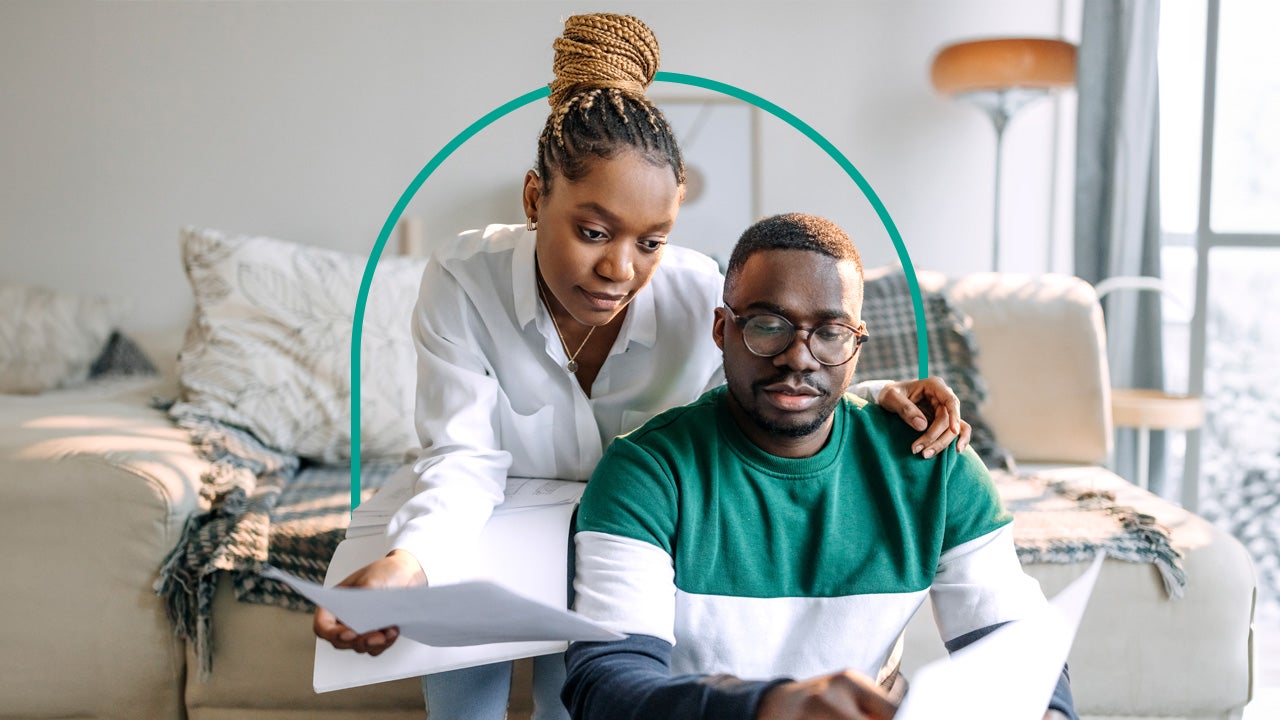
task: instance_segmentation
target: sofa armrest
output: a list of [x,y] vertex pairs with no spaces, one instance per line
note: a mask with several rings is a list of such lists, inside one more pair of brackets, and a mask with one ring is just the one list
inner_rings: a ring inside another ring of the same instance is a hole
[[33,397],[0,397],[0,546],[6,549],[0,556],[0,606],[10,611],[11,624],[0,657],[0,697],[5,698],[2,717],[181,717],[185,652],[151,587],[164,558],[177,541],[187,517],[199,508],[198,480],[207,464],[196,455],[185,432],[174,427],[162,412],[149,407],[150,394],[159,388],[154,381],[128,380]]
[[1106,464],[1112,445],[1111,393],[1102,311],[1092,286],[1077,277],[1055,274],[975,273],[948,280],[945,290],[958,307],[970,316],[978,351],[977,363],[988,389],[984,413],[1001,444],[1021,462]]
[[[1041,476],[1092,486],[1115,494],[1116,503],[1150,515],[1169,531],[1171,545],[1180,552],[1187,582],[1183,598],[1170,598],[1157,570],[1152,564],[1106,559],[1085,611],[1068,659],[1077,710],[1088,718],[1237,718],[1251,697],[1253,672],[1252,635],[1256,580],[1249,554],[1239,540],[1200,517],[1098,467],[1040,469]],[[909,677],[925,663],[945,655],[928,602],[907,626],[903,668]],[[1088,563],[1031,563],[1023,568],[1040,583],[1046,595],[1052,598],[1085,569]]]

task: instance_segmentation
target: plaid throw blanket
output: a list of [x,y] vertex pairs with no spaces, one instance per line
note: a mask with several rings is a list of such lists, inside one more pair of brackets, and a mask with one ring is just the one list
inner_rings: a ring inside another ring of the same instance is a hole
[[1186,576],[1181,564],[1181,555],[1171,544],[1168,530],[1159,524],[1154,517],[1117,503],[1113,494],[1105,490],[1094,490],[1084,481],[1053,480],[1030,475],[1015,475],[1002,471],[992,471],[1004,505],[1014,514],[1014,539],[1019,559],[1023,564],[1084,562],[1090,560],[1101,550],[1114,559],[1154,564],[1159,572],[1167,594],[1173,598],[1182,598],[1186,585]]
[[[288,573],[322,583],[332,554],[345,535],[350,513],[350,467],[305,465],[295,457],[264,446],[249,432],[208,419],[185,417],[177,423],[192,432],[193,443],[202,456],[211,462],[210,470],[201,476],[201,495],[209,502],[210,511],[189,517],[181,538],[164,563],[153,589],[161,596],[178,635],[193,642],[200,661],[200,678],[207,678],[213,664],[212,605],[219,577],[228,571],[235,595],[239,601],[272,605],[310,613],[315,606],[287,586],[259,576],[262,566],[268,563]],[[362,497],[367,500],[401,463],[366,463],[361,470]]]
[[[334,466],[302,466],[297,459],[262,446],[251,434],[212,421],[188,418],[179,423],[191,430],[198,449],[212,462],[211,470],[201,478],[211,511],[190,518],[180,541],[163,566],[154,589],[162,596],[179,635],[195,643],[202,679],[212,670],[212,603],[219,578],[228,572],[238,600],[311,612],[313,605],[284,585],[259,576],[265,563],[297,576],[323,583],[329,560],[349,525],[350,468]],[[1185,583],[1178,552],[1170,545],[1168,533],[1149,517],[1117,504],[1104,493],[1094,493],[1075,485],[997,471],[993,472],[1005,504],[1015,515],[1014,532],[1019,558],[1024,563],[1081,563],[1100,551],[1120,560],[1155,563],[1171,596],[1180,597]],[[365,464],[361,471],[363,496],[367,500],[400,463]]]

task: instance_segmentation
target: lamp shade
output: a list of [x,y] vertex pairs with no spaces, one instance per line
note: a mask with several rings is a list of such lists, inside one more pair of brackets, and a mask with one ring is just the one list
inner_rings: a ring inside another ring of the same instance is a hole
[[945,47],[939,51],[932,62],[931,81],[936,90],[945,94],[958,94],[976,91],[1021,88],[1049,89],[1072,86],[1075,80],[1076,46],[1064,40],[1037,38],[1003,38],[960,42]]
[[936,91],[971,102],[986,113],[992,122],[996,133],[995,189],[993,199],[992,270],[999,270],[1000,248],[1000,214],[1002,141],[1005,128],[1012,116],[1028,103],[1051,94],[1053,90],[1074,85],[1076,73],[1076,47],[1071,42],[1055,39],[1014,37],[964,41],[945,46],[935,55],[931,65],[931,81]]

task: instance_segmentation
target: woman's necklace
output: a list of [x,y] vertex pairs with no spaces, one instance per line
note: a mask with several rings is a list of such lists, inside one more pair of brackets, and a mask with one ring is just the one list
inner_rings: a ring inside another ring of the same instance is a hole
[[543,290],[542,283],[538,281],[538,290],[542,300],[552,320],[553,324],[563,348],[568,358],[565,368],[570,373],[576,373],[579,367],[576,358],[580,354],[582,350],[594,331],[595,326],[591,326],[583,341],[575,351],[570,354],[564,336],[559,327],[546,295]]

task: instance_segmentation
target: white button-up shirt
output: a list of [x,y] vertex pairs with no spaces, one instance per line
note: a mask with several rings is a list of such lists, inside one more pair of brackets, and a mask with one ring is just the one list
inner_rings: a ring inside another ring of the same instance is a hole
[[569,361],[547,310],[538,299],[534,263],[534,234],[520,226],[491,225],[484,230],[465,233],[433,255],[425,270],[411,328],[418,358],[415,421],[423,448],[411,472],[399,473],[388,482],[413,482],[412,495],[388,524],[388,549],[405,549],[417,558],[432,583],[446,582],[457,574],[450,561],[465,544],[473,543],[503,495],[507,476],[587,480],[612,438],[635,428],[663,410],[695,400],[702,392],[723,382],[721,352],[712,339],[713,310],[721,301],[723,279],[713,259],[690,249],[669,245],[650,283],[632,299],[619,334],[587,396],[565,365]]

